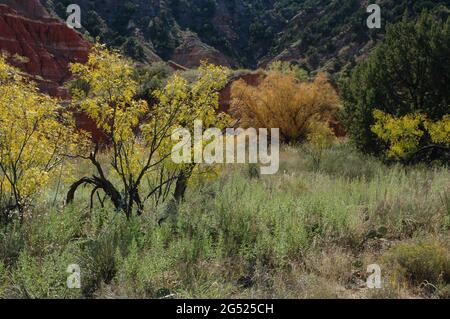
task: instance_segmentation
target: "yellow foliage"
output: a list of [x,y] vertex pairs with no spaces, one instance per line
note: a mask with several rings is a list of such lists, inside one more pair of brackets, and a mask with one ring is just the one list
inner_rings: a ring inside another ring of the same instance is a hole
[[445,146],[450,146],[450,115],[445,115],[441,121],[436,122],[426,121],[425,123],[425,127],[430,135],[433,142],[437,144],[441,144]]
[[306,137],[311,147],[321,150],[326,149],[334,145],[337,139],[333,131],[329,126],[328,123],[320,122],[313,122],[310,126],[311,133]]
[[7,64],[4,57],[0,57],[0,190],[7,193],[8,200],[14,208],[22,210],[32,196],[46,185],[55,167],[60,164],[64,156],[75,152],[82,137],[74,132],[74,121],[69,115],[62,112],[57,100],[39,92],[34,83],[25,80],[16,69]]
[[450,146],[450,116],[446,115],[441,121],[435,122],[431,122],[424,114],[409,114],[402,117],[396,117],[378,110],[374,110],[374,116],[376,123],[372,127],[372,131],[382,140],[391,144],[388,153],[388,157],[400,158],[417,149],[423,136],[427,133],[429,134],[432,142],[441,145]]
[[137,127],[139,123],[139,119],[148,112],[148,106],[146,102],[142,100],[135,100],[134,97],[138,89],[138,84],[133,78],[133,66],[130,61],[125,60],[118,51],[107,51],[103,45],[96,44],[93,48],[86,65],[76,63],[70,65],[71,72],[79,79],[89,84],[89,92],[87,97],[83,91],[75,88],[72,92],[78,107],[97,123],[96,125],[117,141],[125,141],[133,137],[133,128]]
[[[198,77],[196,81],[191,84],[179,74],[174,74],[169,80],[166,86],[162,89],[152,92],[159,102],[152,109],[152,115],[148,122],[144,123],[141,128],[146,140],[150,141],[156,139],[159,132],[165,132],[160,136],[159,154],[170,154],[177,141],[171,140],[171,134],[177,129],[183,128],[188,130],[193,137],[194,133],[194,121],[201,121],[204,130],[213,127],[221,130],[227,127],[231,121],[229,116],[224,113],[218,114],[219,102],[219,91],[226,83],[229,75],[229,71],[226,67],[211,65],[203,61],[198,70]],[[217,167],[196,167],[190,164],[176,164],[170,160],[164,161],[165,169],[174,170],[185,170],[187,175],[192,176],[192,181],[195,181],[198,176],[205,178],[215,176]],[[202,147],[196,144],[191,150],[191,160],[194,161],[194,155],[195,147]],[[202,140],[203,144],[207,144],[208,140]]]
[[[165,87],[152,93],[158,103],[149,107],[146,101],[135,98],[139,86],[134,77],[134,67],[131,62],[123,58],[119,52],[109,50],[98,44],[93,48],[86,65],[72,64],[71,69],[78,81],[82,80],[88,89],[85,91],[74,89],[74,105],[86,113],[107,135],[111,148],[111,169],[116,178],[114,180],[106,176],[102,164],[95,159],[96,151],[89,158],[96,167],[99,175],[87,182],[95,184],[99,178],[103,180],[96,188],[106,190],[115,203],[116,208],[124,210],[129,217],[135,203],[138,207],[138,211],[142,212],[145,201],[161,187],[170,184],[182,169],[190,170],[184,175],[189,177],[195,167],[188,165],[176,164],[171,161],[172,149],[176,142],[172,140],[172,133],[181,126],[192,133],[195,120],[201,120],[204,128],[214,127],[223,128],[228,122],[228,118],[223,115],[217,116],[219,90],[226,82],[228,75],[228,69],[203,63],[200,67],[198,79],[192,84],[176,73],[169,79]],[[149,183],[147,189],[141,186],[143,179]],[[108,190],[103,189],[106,183]],[[142,194],[145,190],[149,194]]]
[[325,74],[321,73],[311,82],[299,82],[292,73],[283,73],[276,71],[271,71],[261,84],[256,87],[247,84],[241,80],[233,84],[231,95],[232,99],[232,105],[231,110],[235,117],[241,120],[241,125],[246,128],[250,127],[259,128],[279,128],[281,137],[285,141],[292,141],[299,142],[305,140],[315,126],[311,123],[327,122],[330,118],[339,108],[339,100],[335,90],[330,84]]
[[[170,135],[175,129],[182,128],[188,129],[193,136],[194,132],[194,121],[201,121],[204,130],[211,127],[222,129],[226,127],[230,122],[230,118],[227,114],[223,113],[218,114],[219,102],[219,91],[226,83],[229,74],[229,70],[223,67],[202,63],[198,71],[199,75],[197,81],[191,84],[179,74],[175,74],[169,79],[168,83],[163,89],[155,91],[153,94],[159,101],[152,109],[152,115],[149,121],[142,126],[142,130],[148,140],[153,139],[157,132],[165,129]],[[161,149],[165,147],[167,152],[173,146],[173,142],[169,139],[165,139],[162,144]]]

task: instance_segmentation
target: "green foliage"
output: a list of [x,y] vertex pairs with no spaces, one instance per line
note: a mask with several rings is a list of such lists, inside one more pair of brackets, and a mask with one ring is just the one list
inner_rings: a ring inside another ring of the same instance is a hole
[[151,40],[154,47],[157,53],[163,58],[167,59],[176,47],[178,44],[178,40],[176,36],[176,32],[174,29],[174,23],[170,16],[169,12],[164,8],[159,11],[158,15],[152,18],[145,27],[144,31],[146,32],[147,37]]
[[74,257],[70,251],[66,251],[45,255],[44,258],[31,255],[28,250],[23,250],[20,255],[15,268],[12,272],[11,279],[16,289],[15,296],[22,298],[80,298],[80,291],[76,289],[68,289],[66,283],[68,274],[66,271],[68,266],[74,263]]
[[145,56],[143,47],[141,46],[135,38],[129,37],[126,41],[123,46],[125,54],[130,57],[138,61],[143,61],[143,60]]
[[176,279],[176,274],[172,271],[175,259],[173,255],[173,249],[170,249],[169,255],[164,246],[164,237],[157,233],[152,233],[152,246],[143,253],[139,248],[136,241],[132,242],[127,256],[123,257],[120,253],[116,257],[119,270],[115,283],[125,288],[123,292],[128,296],[144,296],[147,298],[160,298],[170,294],[173,287],[171,280]]
[[290,74],[294,75],[296,79],[303,82],[309,80],[309,75],[307,71],[301,68],[297,65],[290,62],[276,61],[269,65],[269,70],[272,71],[279,72],[285,74]]
[[42,214],[37,215],[33,223],[24,225],[22,231],[27,235],[24,239],[30,253],[36,256],[40,256],[57,252],[66,247],[76,238],[82,233],[83,227],[83,211],[75,208],[71,207],[67,209],[65,214],[58,214],[57,211],[51,209]]
[[8,283],[7,280],[7,270],[3,262],[0,259],[0,298],[4,298],[5,296],[6,287]]
[[150,102],[153,98],[153,92],[159,89],[161,89],[166,85],[169,78],[173,73],[173,69],[165,63],[161,62],[157,62],[147,66],[145,66],[136,70],[136,75],[139,86],[137,94],[139,97],[144,99]]
[[[439,121],[448,114],[450,94],[448,87],[450,72],[450,18],[444,22],[425,12],[416,23],[405,16],[403,21],[389,28],[385,40],[370,56],[367,61],[361,63],[353,72],[351,78],[342,88],[345,109],[342,117],[345,121],[347,130],[355,142],[358,148],[366,152],[376,154],[384,153],[388,147],[372,130],[375,120],[373,111],[377,109],[396,117],[400,117],[410,114],[421,113],[432,121]],[[425,135],[420,141],[419,147],[426,146],[432,143],[430,135]]]
[[17,221],[13,221],[15,222],[10,223],[3,227],[0,236],[0,261],[6,266],[14,264],[17,260],[21,251],[25,244],[25,237],[22,229]]

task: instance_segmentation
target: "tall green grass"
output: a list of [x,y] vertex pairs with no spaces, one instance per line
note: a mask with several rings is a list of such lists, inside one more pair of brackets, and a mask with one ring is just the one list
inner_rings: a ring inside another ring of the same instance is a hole
[[[445,253],[450,224],[449,198],[450,174],[446,167],[405,167],[398,165],[388,166],[372,158],[363,156],[345,144],[326,151],[319,167],[315,167],[309,157],[296,147],[287,147],[282,151],[280,172],[272,176],[259,176],[252,165],[239,165],[224,167],[220,177],[214,180],[199,180],[190,185],[185,202],[180,206],[177,216],[161,226],[157,226],[158,210],[149,206],[145,215],[128,221],[109,206],[102,208],[97,204],[90,213],[88,201],[89,190],[82,191],[73,205],[67,208],[62,205],[63,194],[52,188],[42,195],[23,225],[14,224],[3,227],[0,232],[0,295],[4,297],[83,298],[135,297],[152,298],[185,297],[189,298],[270,297],[302,298],[321,297],[372,297],[363,287],[365,266],[374,263],[390,265],[387,272],[417,250],[404,248],[396,248],[398,244],[409,243],[413,248],[417,239],[430,238],[440,245],[438,261],[422,271],[419,263],[411,262],[410,272],[418,272],[420,276],[402,276],[411,285],[405,290],[392,292],[386,290],[384,297],[421,293],[420,287],[425,279],[435,286],[435,295],[449,283],[440,273],[448,271]],[[82,275],[82,290],[66,288],[67,265],[80,264]],[[417,249],[423,257],[434,253]]]

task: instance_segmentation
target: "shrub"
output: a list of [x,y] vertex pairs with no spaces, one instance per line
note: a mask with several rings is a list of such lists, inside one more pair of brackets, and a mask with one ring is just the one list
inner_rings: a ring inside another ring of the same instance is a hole
[[18,222],[13,222],[3,227],[0,236],[0,261],[4,263],[4,265],[9,266],[14,264],[17,260],[21,251],[25,245],[25,235],[23,231]]
[[166,84],[168,79],[174,72],[170,66],[165,63],[161,62],[156,62],[148,66],[141,67],[136,70],[139,87],[138,90],[137,95],[145,100],[150,101],[154,98],[153,96],[153,92],[159,89],[162,89]]
[[269,65],[269,70],[272,71],[279,72],[285,74],[291,74],[295,76],[299,81],[306,81],[310,78],[308,72],[297,65],[290,62],[280,61],[275,61]]
[[313,166],[316,170],[320,167],[322,160],[324,152],[332,146],[337,142],[336,136],[327,123],[319,123],[315,122],[311,127],[311,133],[307,136],[308,143],[304,144],[304,149],[311,157],[313,162]]
[[117,238],[106,236],[102,236],[96,240],[88,241],[84,247],[85,254],[83,260],[82,266],[86,273],[83,283],[83,294],[90,297],[97,288],[103,283],[109,284],[116,274],[117,269],[115,261],[115,255],[117,248]]
[[145,57],[144,49],[143,48],[136,38],[131,37],[127,39],[125,43],[123,45],[123,49],[126,55],[131,57],[132,58],[139,61],[143,61]]
[[116,261],[119,270],[116,277],[116,283],[120,286],[124,288],[124,293],[128,296],[143,296],[147,298],[160,298],[173,293],[175,288],[172,281],[176,277],[173,265],[174,256],[171,250],[165,247],[161,237],[156,232],[155,236],[152,236],[152,243],[146,247],[145,251],[140,250],[136,241],[133,241],[127,255],[123,257],[121,253],[116,255]]
[[276,71],[271,71],[261,84],[255,87],[247,84],[241,79],[233,84],[231,93],[232,101],[231,111],[236,118],[240,120],[240,124],[245,128],[251,127],[258,128],[279,128],[281,137],[284,142],[302,142],[312,133],[316,132],[315,128],[324,126],[316,123],[326,123],[339,108],[339,102],[336,92],[329,82],[325,74],[321,73],[311,82],[299,82],[293,73],[283,73]]
[[414,242],[402,243],[396,246],[386,253],[383,257],[384,262],[389,266],[391,273],[400,279],[404,280],[410,284],[416,286],[429,283],[435,286],[448,285],[450,282],[450,251],[448,245],[440,240],[435,238],[428,238]]
[[0,298],[4,298],[6,296],[4,296],[7,285],[7,280],[8,280],[6,272],[7,270],[3,262],[0,259]]
[[[399,118],[394,117],[379,110],[374,110],[374,116],[376,120],[376,124],[372,127],[372,131],[383,141],[387,143],[389,148],[387,153],[388,157],[413,159],[422,152],[428,149],[434,149],[443,151],[449,153],[450,139],[450,115],[444,116],[442,120],[435,122],[429,121],[425,115],[417,113],[415,114],[409,114]],[[426,145],[422,140],[426,135],[432,144]],[[421,143],[423,148],[418,148]]]
[[11,276],[18,297],[25,298],[80,298],[80,289],[69,289],[67,286],[67,279],[70,274],[66,271],[69,265],[77,263],[77,258],[68,250],[62,252],[58,252],[39,257],[32,256],[27,250],[22,250],[16,266],[13,270]]
[[64,213],[60,213],[54,210],[50,210],[42,214],[37,216],[29,223],[23,226],[23,231],[26,235],[26,244],[30,252],[34,255],[44,255],[65,249],[70,243],[72,241],[81,235],[83,226],[82,214],[82,210],[76,210],[71,207],[67,209]]

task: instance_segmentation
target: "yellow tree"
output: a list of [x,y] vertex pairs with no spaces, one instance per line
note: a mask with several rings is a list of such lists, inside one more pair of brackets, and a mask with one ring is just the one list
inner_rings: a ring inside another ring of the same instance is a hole
[[325,74],[318,74],[313,82],[300,82],[292,72],[284,73],[273,69],[259,86],[248,85],[243,81],[237,81],[232,87],[232,102],[231,111],[236,118],[240,119],[240,124],[244,127],[267,128],[279,128],[282,139],[286,142],[300,142],[305,141],[310,133],[314,132],[314,128],[321,127],[316,123],[327,123],[339,107],[338,97],[334,89],[329,83]]
[[17,70],[6,63],[5,57],[0,57],[0,191],[4,207],[3,211],[7,214],[17,211],[22,219],[26,208],[31,204],[33,196],[37,194],[46,184],[57,166],[61,164],[65,155],[73,154],[77,148],[77,144],[81,136],[75,133],[73,119],[61,109],[57,100],[39,92],[34,83],[24,78]]
[[95,45],[86,65],[72,64],[71,69],[77,81],[83,81],[87,90],[75,89],[73,93],[75,106],[87,114],[105,133],[108,139],[107,144],[103,148],[110,158],[109,164],[98,161],[98,153],[101,148],[98,144],[86,158],[93,164],[97,174],[89,177],[84,177],[72,185],[67,196],[67,202],[73,201],[75,193],[80,185],[92,185],[91,202],[96,191],[102,191],[113,203],[116,209],[124,212],[130,218],[135,208],[138,214],[142,214],[146,203],[151,198],[156,198],[156,202],[166,199],[169,195],[173,184],[177,184],[174,196],[178,201],[184,194],[187,182],[195,167],[194,164],[176,164],[171,162],[171,156],[174,143],[171,138],[173,131],[181,127],[192,130],[194,120],[202,120],[205,127],[223,125],[224,120],[216,115],[218,104],[218,91],[226,82],[227,70],[223,68],[204,64],[200,67],[198,80],[190,84],[176,73],[164,88],[153,93],[158,102],[150,107],[146,101],[136,98],[139,85],[134,77],[135,72],[132,62],[123,58],[119,52],[111,51],[100,45]]
[[328,124],[323,122],[314,122],[310,132],[307,137],[308,144],[303,145],[303,149],[311,156],[313,163],[315,169],[319,169],[322,159],[323,154],[325,150],[330,148],[337,142],[337,138],[335,134]]

